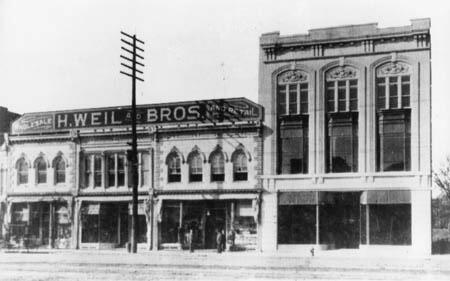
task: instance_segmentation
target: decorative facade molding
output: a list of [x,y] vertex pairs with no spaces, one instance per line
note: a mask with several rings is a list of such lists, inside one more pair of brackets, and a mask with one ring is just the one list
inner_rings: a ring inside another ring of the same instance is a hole
[[357,70],[351,67],[347,66],[339,66],[327,71],[326,76],[326,80],[335,80],[348,79],[357,78],[358,75]]
[[287,84],[294,83],[303,82],[308,80],[308,74],[300,70],[288,70],[288,71],[281,73],[278,77],[278,83],[281,84]]
[[390,62],[383,65],[377,68],[376,75],[379,77],[389,76],[403,74],[410,74],[411,72],[411,68],[408,64],[401,62],[395,61],[397,62]]

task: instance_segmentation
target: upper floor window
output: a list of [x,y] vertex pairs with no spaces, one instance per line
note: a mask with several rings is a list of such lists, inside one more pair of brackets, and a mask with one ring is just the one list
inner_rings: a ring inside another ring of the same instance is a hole
[[337,173],[342,172],[357,172],[358,168],[358,75],[357,71],[353,68],[349,66],[338,66],[326,72],[325,78],[326,100],[326,154],[327,172]]
[[290,70],[285,72],[284,72],[278,76],[277,85],[278,107],[278,115],[287,115],[308,114],[308,87],[307,74],[302,71],[298,70]]
[[232,158],[233,166],[233,177],[234,181],[246,181],[248,178],[247,160],[247,156],[245,155],[244,151],[240,150],[234,153]]
[[198,152],[193,152],[188,159],[189,167],[189,181],[192,182],[197,182],[202,181],[202,161],[203,163],[201,156]]
[[217,151],[212,154],[210,161],[211,165],[211,181],[220,181],[218,182],[224,181],[224,173],[225,175],[224,168],[224,162],[225,164],[223,152]]
[[65,177],[66,165],[64,160],[63,157],[59,156],[56,159],[55,157],[53,168],[54,166],[54,174],[55,182],[56,184],[65,182]]
[[17,161],[16,165],[17,173],[17,180],[18,184],[24,184],[28,183],[28,173],[29,167],[28,162],[24,159],[26,158],[21,158]]
[[389,109],[393,109],[410,108],[410,69],[408,65],[398,62],[392,62],[377,68],[376,85],[377,107],[378,110]]
[[279,75],[277,81],[278,120],[277,161],[277,173],[282,174],[308,173],[308,80],[308,74],[300,70],[289,70]]
[[47,182],[47,164],[44,158],[42,157],[40,157],[35,160],[36,177],[36,181],[38,184]]
[[168,156],[167,162],[168,174],[168,182],[180,182],[181,180],[181,160],[180,156],[177,153],[173,152]]
[[411,142],[410,129],[411,125],[410,98],[410,87],[411,67],[405,63],[399,62],[389,62],[377,68],[376,73],[377,126],[377,171],[409,171],[411,168]]
[[148,186],[151,174],[150,176],[150,154],[147,152],[143,152],[141,155],[141,185],[144,186]]
[[94,183],[94,187],[101,187],[102,185],[102,156],[100,155],[94,155],[93,159],[94,169],[93,174],[94,178],[93,183]]

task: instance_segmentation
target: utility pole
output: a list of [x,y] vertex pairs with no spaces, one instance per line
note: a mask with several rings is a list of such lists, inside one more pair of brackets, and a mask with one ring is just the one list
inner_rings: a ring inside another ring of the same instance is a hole
[[[132,121],[132,135],[131,150],[126,151],[129,164],[131,164],[132,200],[132,215],[131,238],[131,252],[136,254],[137,250],[138,218],[138,193],[137,189],[138,181],[138,169],[137,146],[136,119],[136,80],[143,82],[144,80],[136,75],[138,73],[143,75],[143,71],[137,69],[137,65],[144,67],[143,63],[137,61],[138,58],[142,60],[145,58],[138,54],[137,51],[144,52],[142,48],[138,47],[137,43],[144,45],[144,42],[136,38],[136,35],[130,35],[121,31],[121,34],[126,37],[120,40],[128,46],[132,48],[130,49],[122,46],[121,49],[125,51],[131,56],[131,58],[121,55],[119,56],[126,61],[120,64],[125,67],[127,71],[120,71],[121,74],[131,77],[132,81],[132,115],[131,113]],[[129,72],[131,69],[131,75]],[[128,64],[131,63],[131,66]]]

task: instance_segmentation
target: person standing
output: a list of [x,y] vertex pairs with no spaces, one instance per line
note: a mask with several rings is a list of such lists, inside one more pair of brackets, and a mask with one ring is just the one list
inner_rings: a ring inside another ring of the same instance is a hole
[[216,242],[217,252],[220,253],[222,252],[222,235],[221,231],[220,231],[216,229]]
[[226,249],[226,239],[225,230],[222,229],[221,232],[221,250],[224,252]]
[[192,227],[191,227],[189,231],[188,237],[189,249],[191,253],[194,252],[194,231]]

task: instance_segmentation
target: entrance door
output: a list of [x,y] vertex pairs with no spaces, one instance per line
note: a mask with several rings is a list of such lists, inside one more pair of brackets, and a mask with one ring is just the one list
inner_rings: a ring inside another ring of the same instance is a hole
[[226,224],[226,212],[224,208],[218,209],[211,209],[207,210],[206,216],[205,231],[205,248],[208,249],[216,248],[216,240],[217,232],[215,231],[220,231],[225,230]]
[[320,226],[319,232],[321,245],[322,244],[334,245],[335,249],[344,248],[359,248],[359,206],[360,192],[325,192],[320,194],[321,204],[319,208],[320,216],[319,222]]

